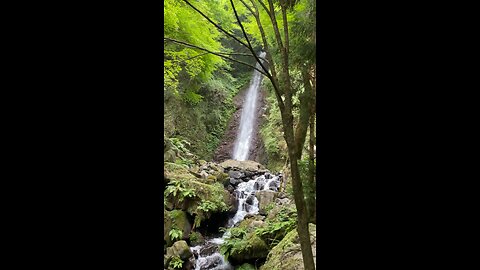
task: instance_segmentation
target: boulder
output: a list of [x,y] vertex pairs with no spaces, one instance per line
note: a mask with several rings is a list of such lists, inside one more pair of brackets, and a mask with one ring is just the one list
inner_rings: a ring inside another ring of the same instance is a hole
[[237,179],[239,179],[245,176],[244,173],[240,172],[241,171],[232,170],[231,171],[230,170],[228,174],[229,176],[229,177]]
[[174,150],[171,149],[165,152],[164,153],[164,161],[166,162],[170,162],[174,163],[176,159],[176,154]]
[[[303,270],[304,268],[303,261],[298,234],[296,229],[289,232],[269,253],[266,260],[265,264],[260,267],[260,270],[269,270],[273,269],[284,270]],[[310,223],[309,226],[310,238],[314,262],[316,266],[316,226]]]
[[191,246],[195,246],[204,244],[205,240],[201,233],[192,231],[189,236],[190,244]]
[[249,233],[246,237],[244,248],[236,250],[230,254],[229,259],[233,264],[242,263],[246,261],[253,261],[259,259],[265,258],[267,256],[269,249],[266,243],[259,237],[253,233]]
[[267,171],[263,165],[259,163],[252,161],[249,160],[247,161],[227,160],[219,164],[219,165],[225,169],[230,169],[234,168],[234,169],[242,171],[259,172],[265,172]]
[[173,242],[169,234],[169,233],[172,228],[176,228],[183,231],[182,239],[188,239],[192,227],[189,221],[185,212],[181,210],[175,210],[171,211],[164,211],[164,239],[169,247]]
[[229,183],[234,186],[235,186],[242,182],[242,180],[240,179],[234,178],[230,178]]
[[188,259],[193,257],[193,255],[189,247],[186,242],[186,241],[182,240],[174,243],[171,247],[167,248],[166,256],[165,254],[164,257],[164,268],[168,267],[171,260],[174,256],[177,256],[184,261],[188,260]]
[[173,248],[173,254],[174,256],[178,256],[183,260],[185,260],[193,256],[193,255],[186,241],[184,240],[179,240],[181,241],[176,241],[171,248]]
[[275,192],[268,190],[264,190],[256,192],[255,196],[256,196],[259,202],[259,213],[264,215],[268,214],[266,212],[266,208],[270,203],[274,202],[276,192]]
[[229,193],[233,193],[235,189],[232,185],[228,185],[226,188]]

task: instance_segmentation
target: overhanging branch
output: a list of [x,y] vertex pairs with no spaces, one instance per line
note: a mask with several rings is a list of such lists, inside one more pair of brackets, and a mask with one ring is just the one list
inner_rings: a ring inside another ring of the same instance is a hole
[[170,41],[175,43],[194,48],[205,51],[207,52],[218,56],[229,60],[234,62],[248,66],[258,71],[262,74],[268,77],[270,75],[257,68],[256,67],[242,61],[237,60],[233,58],[226,56],[229,53],[224,53],[214,52],[204,48],[191,44],[181,41],[170,38],[164,37],[164,40]]
[[271,76],[266,68],[263,64],[259,59],[253,49],[249,39],[242,24],[240,20],[233,2],[233,0],[230,0],[231,5],[234,11],[237,21],[241,28],[243,34],[246,39],[248,44],[248,48],[251,52],[252,54],[265,72],[265,73],[269,74],[266,76],[269,78],[271,78]]
[[244,42],[240,40],[232,34],[225,30],[217,24],[214,22],[207,16],[199,10],[189,2],[186,0],[182,0],[186,3],[201,15],[205,18],[216,27],[221,31],[228,35],[228,36],[232,38],[244,46],[248,48],[248,45]]

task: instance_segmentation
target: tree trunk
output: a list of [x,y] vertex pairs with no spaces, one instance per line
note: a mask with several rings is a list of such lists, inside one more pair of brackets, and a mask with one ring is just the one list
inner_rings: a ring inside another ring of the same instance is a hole
[[309,143],[310,141],[309,150],[309,175],[308,180],[310,189],[312,192],[306,198],[307,202],[307,207],[309,210],[310,223],[311,222],[316,224],[316,203],[315,192],[316,188],[315,181],[315,167],[314,163],[315,159],[315,153],[314,149],[315,143],[315,129],[314,127],[315,115],[312,115],[310,122],[310,130]]
[[315,270],[315,266],[313,256],[310,240],[310,235],[308,225],[309,218],[306,210],[306,206],[304,198],[303,189],[298,168],[298,163],[296,157],[292,151],[289,151],[291,170],[291,176],[294,198],[297,210],[297,230],[299,237],[301,248],[304,266],[304,270]]

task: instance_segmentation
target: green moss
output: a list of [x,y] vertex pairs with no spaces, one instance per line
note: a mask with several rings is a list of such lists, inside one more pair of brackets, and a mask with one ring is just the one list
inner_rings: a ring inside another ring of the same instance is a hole
[[187,239],[190,233],[192,227],[188,219],[187,215],[184,211],[178,210],[168,211],[164,210],[164,239],[167,243],[167,247],[174,243],[170,233],[173,229],[182,231],[181,239]]
[[[265,264],[260,267],[260,270],[269,270],[273,269],[284,270],[299,269],[303,269],[303,262],[297,230],[293,230],[287,234],[269,253],[266,260]],[[312,242],[316,245],[316,228],[314,224],[309,224],[310,237]]]

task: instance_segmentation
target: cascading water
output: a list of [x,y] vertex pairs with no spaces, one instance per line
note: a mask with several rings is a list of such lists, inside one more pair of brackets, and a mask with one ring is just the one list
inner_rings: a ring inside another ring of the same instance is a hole
[[[233,155],[233,159],[241,161],[247,160],[248,158],[255,120],[255,114],[257,103],[258,90],[262,79],[262,74],[256,70],[254,70],[253,77],[250,83],[249,89],[248,89],[244,103],[241,116],[239,128],[237,136],[234,147]],[[259,56],[260,58],[264,58],[266,54],[265,52],[261,52]],[[256,63],[256,68],[261,69],[260,63]]]
[[[259,202],[255,195],[256,191],[267,190],[277,191],[280,184],[279,176],[273,175],[266,173],[246,182],[239,183],[234,192],[238,203],[238,209],[234,216],[228,221],[228,226],[229,228],[233,227],[243,220],[247,214],[258,214],[259,210]],[[210,239],[205,244],[197,246],[191,248],[191,252],[198,255],[195,265],[195,270],[233,270],[234,268],[229,262],[224,259],[223,255],[218,252],[218,246],[222,244],[229,236],[228,230],[222,237]]]

